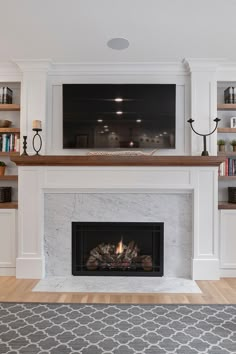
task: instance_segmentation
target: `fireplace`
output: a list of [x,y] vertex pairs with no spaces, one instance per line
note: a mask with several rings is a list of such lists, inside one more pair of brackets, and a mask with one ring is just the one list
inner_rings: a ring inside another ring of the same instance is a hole
[[72,275],[108,275],[143,276],[163,276],[163,251],[164,223],[142,222],[72,222]]

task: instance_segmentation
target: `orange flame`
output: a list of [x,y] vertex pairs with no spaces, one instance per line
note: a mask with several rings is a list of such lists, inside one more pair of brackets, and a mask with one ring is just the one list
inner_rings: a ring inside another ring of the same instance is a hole
[[116,249],[115,253],[118,254],[119,254],[123,253],[124,249],[123,242],[123,240],[121,239],[116,248]]

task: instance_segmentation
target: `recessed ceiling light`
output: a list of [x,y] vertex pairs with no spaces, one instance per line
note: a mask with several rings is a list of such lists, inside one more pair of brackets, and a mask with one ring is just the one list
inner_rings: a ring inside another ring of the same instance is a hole
[[107,43],[107,46],[112,49],[117,50],[121,50],[125,49],[129,47],[129,41],[127,39],[123,38],[114,38],[110,39]]
[[104,131],[99,132],[102,134],[104,134]]
[[137,119],[136,121],[137,123],[141,123],[143,121],[141,119]]
[[102,119],[98,119],[97,122],[103,122],[103,120]]
[[116,103],[117,102],[122,102],[124,100],[122,98],[118,97],[114,99]]
[[167,132],[163,132],[164,135],[167,135]]
[[122,115],[124,113],[121,111],[117,111],[116,114],[118,115]]
[[108,128],[107,124],[106,126],[105,124],[104,128]]

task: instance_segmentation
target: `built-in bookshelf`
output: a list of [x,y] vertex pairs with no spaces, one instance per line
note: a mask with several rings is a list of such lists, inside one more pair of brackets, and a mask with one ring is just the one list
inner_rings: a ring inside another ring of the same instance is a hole
[[0,104],[0,120],[7,120],[11,122],[11,125],[8,127],[0,127],[0,160],[6,163],[6,171],[4,176],[0,176],[0,187],[12,187],[12,201],[8,202],[0,203],[0,209],[18,209],[18,202],[17,204],[18,197],[18,183],[17,166],[9,159],[13,156],[19,156],[20,154],[20,111],[20,83],[14,82],[0,82],[0,87],[4,86],[9,87],[12,91],[13,95],[12,99],[12,103],[8,103]]
[[[228,203],[228,187],[236,187],[236,152],[234,152],[230,142],[236,138],[236,128],[231,126],[231,118],[236,116],[236,103],[225,103],[225,92],[228,87],[236,87],[236,83],[232,82],[218,82],[217,87],[217,117],[221,119],[219,126],[217,130],[217,140],[221,139],[225,140],[225,152],[218,151],[218,156],[225,157],[225,162],[220,165],[219,172],[219,202],[218,209],[236,209],[236,203]],[[234,99],[234,96],[231,97]]]

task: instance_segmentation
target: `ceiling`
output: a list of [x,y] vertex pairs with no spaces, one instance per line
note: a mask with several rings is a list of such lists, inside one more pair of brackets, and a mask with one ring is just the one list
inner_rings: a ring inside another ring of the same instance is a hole
[[[191,57],[196,58],[226,58],[231,61],[236,61],[236,0],[230,0],[75,0],[0,0],[0,62],[7,62],[13,59],[51,59],[56,62],[152,62],[170,60],[180,60]],[[108,48],[106,42],[114,37],[122,37],[129,40],[130,44],[128,49],[118,51]]]

